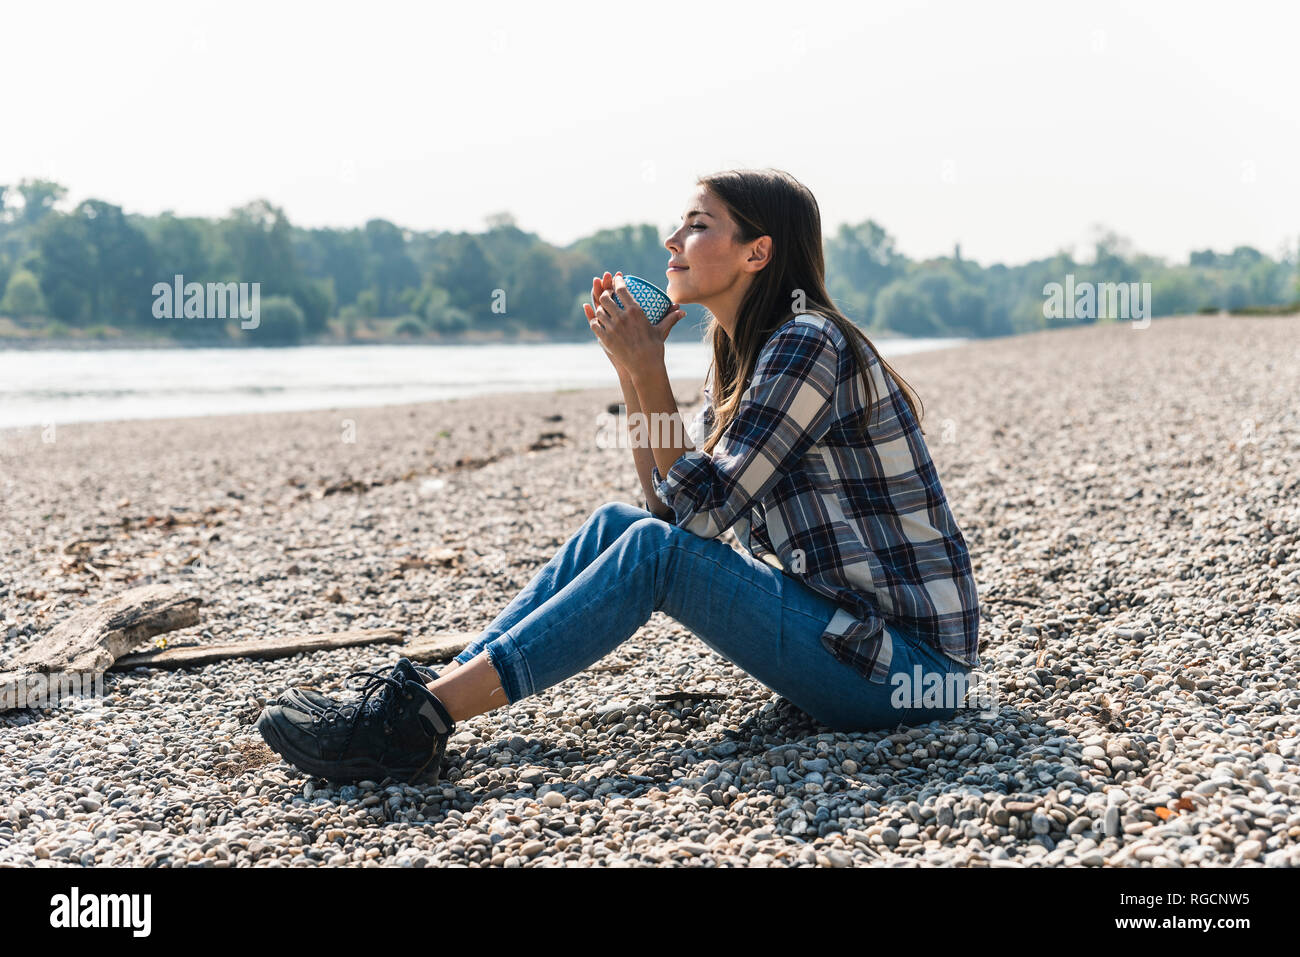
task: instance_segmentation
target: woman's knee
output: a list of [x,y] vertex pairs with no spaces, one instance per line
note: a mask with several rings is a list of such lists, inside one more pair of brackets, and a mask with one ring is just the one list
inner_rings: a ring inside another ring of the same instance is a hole
[[643,509],[620,502],[606,502],[592,512],[584,525],[584,529],[594,529],[599,533],[602,541],[611,541],[619,537],[635,522],[646,517],[648,513]]
[[621,547],[644,554],[661,550],[669,540],[672,527],[641,510],[639,517],[623,526],[618,536],[618,542]]
[[645,509],[622,502],[616,501],[610,501],[598,506],[591,514],[589,521],[610,524],[629,525],[638,520],[643,518],[648,514]]

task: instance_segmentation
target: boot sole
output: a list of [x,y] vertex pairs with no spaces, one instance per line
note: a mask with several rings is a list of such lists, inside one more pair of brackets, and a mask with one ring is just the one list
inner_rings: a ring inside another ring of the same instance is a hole
[[329,780],[359,780],[370,778],[381,780],[386,777],[404,780],[408,783],[413,783],[425,774],[433,774],[433,784],[440,779],[441,761],[430,771],[430,767],[441,754],[434,754],[420,766],[388,767],[366,758],[356,758],[337,761],[323,762],[294,748],[280,733],[265,709],[257,720],[255,726],[268,746],[290,764],[302,771]]

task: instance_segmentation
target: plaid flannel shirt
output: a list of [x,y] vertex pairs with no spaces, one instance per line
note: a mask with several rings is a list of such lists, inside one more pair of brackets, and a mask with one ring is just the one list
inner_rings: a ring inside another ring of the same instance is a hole
[[671,523],[706,538],[718,537],[732,526],[753,556],[796,578],[840,605],[820,640],[830,653],[875,683],[888,680],[893,645],[885,621],[966,666],[978,667],[978,595],[966,543],[951,513],[919,427],[897,386],[872,354],[869,361],[875,399],[868,439],[853,431],[853,419],[866,402],[850,345],[833,321],[801,313],[781,326],[762,348],[741,405],[710,456],[697,449],[713,423],[712,392],[706,385],[704,406],[689,427],[697,447],[682,454],[664,477],[655,465],[651,482],[657,495],[673,512]]

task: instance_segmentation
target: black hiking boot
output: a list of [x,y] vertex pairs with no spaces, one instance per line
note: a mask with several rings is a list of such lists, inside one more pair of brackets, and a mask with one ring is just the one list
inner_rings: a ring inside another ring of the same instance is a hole
[[268,746],[301,771],[327,779],[347,780],[395,778],[412,784],[424,774],[438,780],[448,739],[454,730],[454,722],[440,701],[425,687],[423,677],[409,660],[401,657],[391,674],[365,673],[369,680],[359,701],[310,713],[288,705],[273,705],[265,708],[255,724]]

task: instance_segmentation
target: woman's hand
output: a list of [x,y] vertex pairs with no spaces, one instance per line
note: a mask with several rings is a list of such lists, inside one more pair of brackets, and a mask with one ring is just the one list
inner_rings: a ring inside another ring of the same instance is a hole
[[[613,289],[613,281],[612,276],[607,270],[602,277],[593,277],[591,304],[582,304],[593,333],[595,332],[595,323],[596,310],[600,305],[600,297],[606,289]],[[614,367],[620,381],[630,380],[627,370],[610,352],[603,342],[600,342],[602,348]]]
[[[663,366],[663,345],[672,328],[686,313],[676,304],[659,324],[651,324],[627,287],[620,272],[611,277],[607,271],[601,280],[593,280],[593,307],[584,303],[590,326],[622,379],[624,375],[634,379],[639,372]],[[614,292],[625,305],[621,308],[613,299]]]

